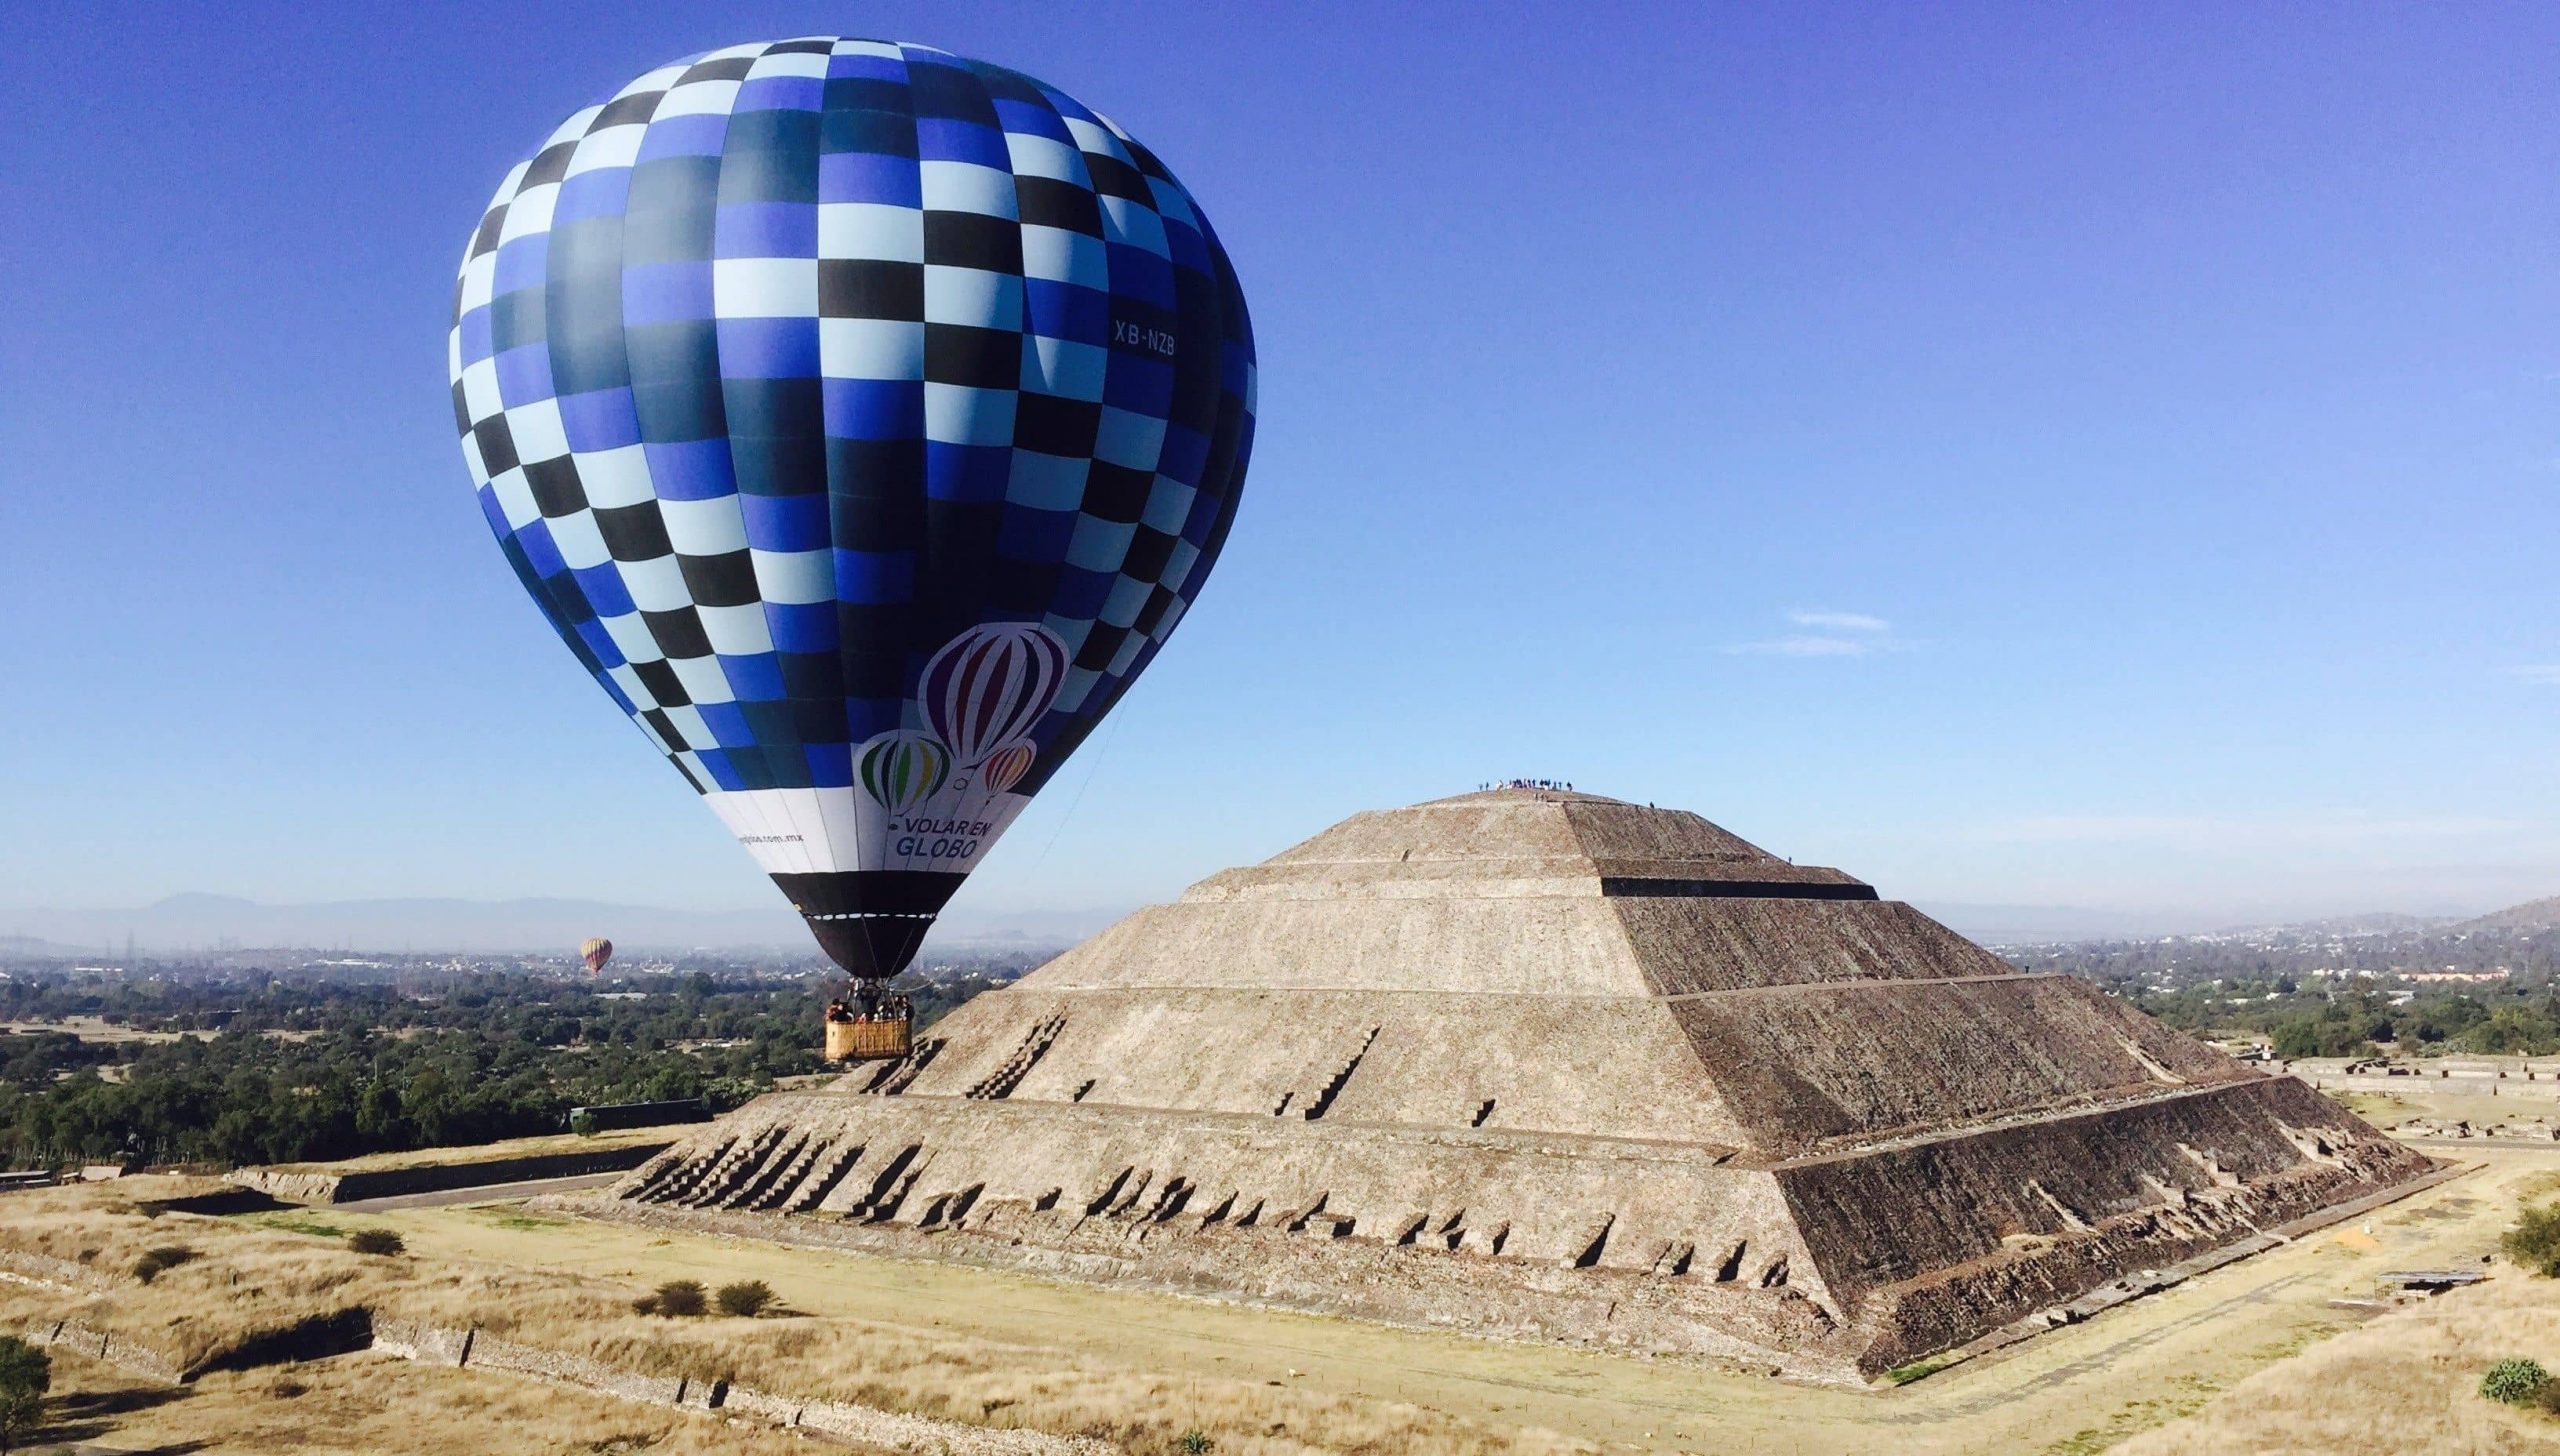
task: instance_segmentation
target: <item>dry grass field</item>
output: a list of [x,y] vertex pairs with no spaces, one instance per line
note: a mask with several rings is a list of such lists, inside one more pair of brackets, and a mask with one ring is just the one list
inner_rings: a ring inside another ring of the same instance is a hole
[[51,1424],[26,1451],[42,1456],[65,1447],[87,1455],[176,1456],[186,1453],[292,1453],[298,1456],[378,1456],[382,1453],[647,1453],[651,1456],[807,1456],[811,1444],[781,1431],[740,1426],[512,1378],[414,1366],[386,1356],[354,1355],[278,1369],[214,1374],[185,1387],[147,1380],[75,1354],[55,1355],[55,1390],[71,1392],[52,1403]]
[[[2525,1353],[2560,1369],[2560,1284],[2514,1276],[2376,1318],[2331,1302],[2371,1295],[2385,1270],[2477,1263],[2524,1200],[2560,1190],[2560,1148],[2462,1148],[2472,1172],[2406,1200],[1996,1355],[1873,1392],[1798,1387],[1700,1364],[1487,1341],[1217,1303],[588,1222],[507,1202],[374,1212],[316,1208],[220,1219],[134,1209],[162,1180],[9,1195],[0,1206],[0,1248],[74,1262],[104,1289],[85,1293],[0,1281],[0,1325],[73,1318],[188,1361],[220,1361],[278,1323],[360,1306],[385,1316],[460,1325],[641,1374],[683,1375],[989,1427],[1098,1437],[1139,1454],[1181,1451],[1194,1432],[1222,1456],[1318,1451],[1504,1453],[1643,1450],[1838,1453],[2559,1451],[2560,1422],[2488,1405],[2472,1391],[2490,1360]],[[184,1387],[155,1386],[66,1353],[66,1426],[88,1451],[281,1450],[765,1451],[786,1437],[764,1429],[535,1383],[360,1354],[211,1375]],[[768,1281],[787,1309],[759,1319],[660,1320],[632,1312],[632,1294],[675,1278]],[[407,1257],[367,1260],[344,1250],[346,1232],[387,1227],[407,1240]],[[174,1241],[199,1256],[136,1285],[132,1262]],[[384,1415],[337,1411],[375,1389]],[[427,1445],[386,1433],[452,1432]]]
[[2254,1375],[2187,1418],[2116,1447],[2123,1456],[2325,1456],[2329,1453],[2560,1453],[2560,1418],[2494,1404],[2477,1393],[2481,1374],[2498,1359],[2524,1355],[2560,1367],[2560,1284],[2512,1274],[2384,1317],[2362,1329],[2316,1346]]
[[[1292,1453],[1315,1450],[1532,1456],[1572,1446],[1544,1433],[1480,1427],[1409,1404],[1231,1377],[1167,1374],[1049,1343],[1017,1344],[792,1308],[764,1318],[659,1319],[634,1312],[633,1295],[685,1269],[649,1266],[619,1281],[439,1253],[365,1258],[344,1247],[347,1229],[388,1225],[394,1218],[299,1210],[232,1219],[153,1211],[152,1202],[207,1190],[201,1181],[149,1178],[9,1195],[0,1237],[11,1278],[0,1280],[0,1328],[44,1331],[63,1321],[98,1332],[168,1373],[210,1369],[169,1398],[140,1403],[114,1395],[133,1375],[65,1351],[60,1423],[97,1452],[168,1449],[553,1451],[777,1449],[772,1429],[566,1392],[553,1425],[524,1425],[499,1407],[547,1399],[545,1386],[359,1354],[225,1371],[271,1350],[278,1336],[361,1309],[378,1318],[469,1329],[538,1351],[593,1360],[617,1373],[729,1382],[800,1401],[834,1401],[977,1427],[1096,1438],[1133,1453],[1182,1452],[1195,1434],[1220,1453]],[[399,1426],[339,1424],[309,1392],[348,1391],[384,1379],[428,1421],[439,1382],[457,1376],[455,1404],[436,1427],[458,1434],[430,1444],[378,1435]],[[504,1208],[464,1211],[494,1231],[519,1233],[551,1224]],[[182,1412],[190,1428],[233,1431],[204,1449],[170,1426]],[[274,1399],[276,1381],[303,1388],[289,1407]],[[772,1281],[800,1306],[788,1270]],[[626,1418],[589,1420],[599,1406]],[[147,1261],[167,1265],[143,1281]]]

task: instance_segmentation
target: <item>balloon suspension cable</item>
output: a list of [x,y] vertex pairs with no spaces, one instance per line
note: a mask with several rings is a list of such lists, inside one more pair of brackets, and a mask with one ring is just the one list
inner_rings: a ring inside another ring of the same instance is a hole
[[1106,721],[1105,731],[1089,760],[1087,771],[1052,834],[1040,853],[1026,868],[1026,873],[1036,871],[1045,861],[1079,808],[1085,794],[1116,741],[1122,721],[1113,717]]

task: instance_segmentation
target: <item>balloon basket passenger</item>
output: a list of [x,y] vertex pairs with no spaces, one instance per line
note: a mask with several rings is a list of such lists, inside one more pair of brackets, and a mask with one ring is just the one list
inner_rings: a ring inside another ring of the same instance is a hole
[[875,982],[857,982],[848,994],[831,1001],[826,1011],[824,1059],[832,1063],[905,1058],[912,1049],[912,1006],[907,996],[884,994]]

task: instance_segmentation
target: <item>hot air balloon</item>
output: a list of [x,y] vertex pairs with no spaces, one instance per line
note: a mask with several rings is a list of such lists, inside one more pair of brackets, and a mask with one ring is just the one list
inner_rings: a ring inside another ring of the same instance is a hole
[[614,948],[610,940],[602,938],[588,938],[580,944],[579,953],[591,977],[599,975],[612,956]]
[[577,659],[772,876],[840,966],[868,982],[899,972],[962,880],[1148,665],[1209,575],[1233,520],[1251,446],[1257,369],[1246,307],[1225,251],[1195,201],[1156,155],[1107,118],[1032,77],[921,46],[837,37],[729,47],[657,68],[569,118],[506,177],[466,249],[448,348],[455,417],[482,509],[516,575]]

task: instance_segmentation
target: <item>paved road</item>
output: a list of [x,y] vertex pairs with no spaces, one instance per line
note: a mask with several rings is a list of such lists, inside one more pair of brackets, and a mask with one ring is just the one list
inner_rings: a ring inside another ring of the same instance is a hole
[[377,1212],[470,1204],[520,1201],[543,1194],[581,1191],[605,1187],[626,1175],[621,1171],[482,1186],[344,1202],[323,1207],[356,1212]]

